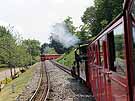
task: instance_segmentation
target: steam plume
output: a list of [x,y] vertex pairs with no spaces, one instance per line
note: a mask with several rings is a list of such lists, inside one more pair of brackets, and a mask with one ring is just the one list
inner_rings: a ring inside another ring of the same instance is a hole
[[61,23],[57,23],[53,26],[52,31],[52,37],[55,41],[59,42],[66,48],[68,48],[75,45],[76,44],[80,41],[76,36],[69,32],[69,31],[65,23],[63,22]]

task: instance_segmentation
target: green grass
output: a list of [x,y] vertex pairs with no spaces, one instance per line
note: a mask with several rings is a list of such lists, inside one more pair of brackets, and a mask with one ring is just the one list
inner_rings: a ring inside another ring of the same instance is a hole
[[[0,93],[0,101],[15,101],[15,100],[18,95],[19,94],[20,94],[27,84],[30,79],[31,79],[36,66],[35,64],[34,66],[33,66],[25,72],[21,74],[20,75],[20,76],[9,83],[10,84],[5,85],[5,86]],[[12,84],[15,84],[15,93],[12,93],[12,89],[11,88]]]
[[74,59],[74,49],[72,49],[68,54],[68,52],[63,54],[63,56],[56,61],[58,62],[65,65],[65,66],[72,67]]

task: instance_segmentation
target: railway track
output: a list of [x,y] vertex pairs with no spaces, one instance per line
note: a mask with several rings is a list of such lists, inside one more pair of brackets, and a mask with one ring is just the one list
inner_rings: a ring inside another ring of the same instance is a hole
[[46,101],[47,97],[48,96],[50,87],[48,73],[47,75],[46,69],[45,62],[42,62],[41,64],[42,66],[41,71],[41,75],[38,86],[35,92],[32,97],[31,97],[29,101]]
[[52,64],[53,64],[65,72],[71,75],[71,70],[60,64],[59,63],[52,60],[50,60]]
[[54,61],[46,61],[47,72],[49,73],[50,81],[50,90],[49,95],[47,99],[47,101],[96,101],[94,100],[93,99],[93,95],[92,97],[90,90],[84,85],[86,84],[83,84],[79,83],[79,81],[71,76],[71,70],[66,68],[66,67]]
[[[48,74],[46,69],[45,62],[40,63],[42,64],[41,73],[41,75],[38,86],[35,92],[32,96],[29,101],[46,101],[49,94],[50,87]],[[71,71],[72,70],[68,69],[62,65],[52,60],[51,59],[51,63],[59,68],[65,72],[71,75]]]
[[56,62],[52,60],[50,61],[42,62],[41,77],[40,81],[39,79],[39,84],[36,91],[35,92],[29,101],[93,101],[90,93],[87,88],[83,85],[79,84],[71,75],[71,70]]

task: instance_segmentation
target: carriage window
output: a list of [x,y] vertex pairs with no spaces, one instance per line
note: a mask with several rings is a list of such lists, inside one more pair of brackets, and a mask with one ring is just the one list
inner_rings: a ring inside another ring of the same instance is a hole
[[132,22],[132,41],[133,39],[132,43],[133,41],[133,45],[132,54],[133,52],[132,56],[133,60],[134,72],[134,86],[135,84],[135,0],[133,0],[132,8],[131,8]]
[[96,63],[96,54],[95,53],[96,49],[95,44],[93,44],[93,48],[92,52],[93,58],[93,63]]
[[131,13],[132,11],[132,15],[135,20],[135,0],[133,2]]
[[134,73],[134,86],[135,84],[135,0],[133,0],[133,2],[131,10],[132,18],[133,18],[132,21],[132,36],[133,44],[133,48],[132,53],[133,53],[132,57],[133,59]]
[[104,63],[103,52],[103,41],[105,40],[105,36],[104,36],[99,40],[99,44],[100,56],[100,64],[102,67]]
[[81,46],[79,49],[79,53],[81,60],[81,61],[85,61],[87,59],[86,54],[86,47],[88,46]]
[[111,58],[110,58],[109,63],[110,67],[109,65],[110,70],[111,70],[118,73],[119,74],[124,76],[126,73],[125,57],[123,56],[125,56],[124,53],[124,33],[123,24],[121,24],[115,28],[112,32],[108,34],[108,37],[109,41],[108,39],[109,49],[109,53]]
[[[133,60],[134,72],[134,82],[135,80],[135,25],[133,25],[132,30],[133,35],[132,33],[133,39],[132,37],[133,41],[133,51],[132,49],[133,53],[133,58],[132,56]],[[135,85],[135,82],[134,83]]]
[[135,27],[134,25],[132,29],[133,35],[133,46],[135,49]]
[[91,47],[89,47],[88,55],[89,55],[88,59],[91,64],[92,60],[92,58],[91,60],[92,54],[91,55],[92,51]]

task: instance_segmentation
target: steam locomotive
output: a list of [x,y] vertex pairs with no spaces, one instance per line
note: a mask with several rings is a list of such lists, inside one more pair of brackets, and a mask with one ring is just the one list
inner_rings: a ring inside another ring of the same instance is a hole
[[80,44],[78,48],[76,48],[75,53],[75,61],[72,69],[72,73],[74,77],[76,77],[80,78],[85,81],[87,86],[91,89],[96,100],[97,101],[135,101],[135,0],[125,0],[124,3],[123,8],[123,12],[114,20],[103,30],[98,34],[94,40],[92,40],[86,44]]

